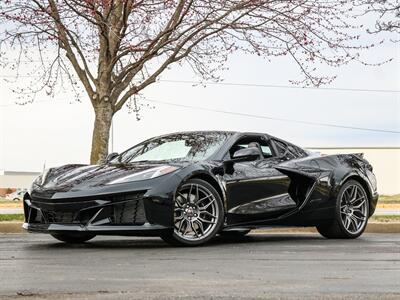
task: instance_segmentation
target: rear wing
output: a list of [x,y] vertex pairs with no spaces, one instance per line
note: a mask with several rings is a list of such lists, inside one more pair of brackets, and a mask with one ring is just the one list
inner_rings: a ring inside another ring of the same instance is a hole
[[371,172],[373,171],[373,167],[372,166],[364,157],[364,153],[351,153],[353,154],[348,154],[355,157],[359,160],[361,166],[371,171]]
[[361,159],[364,159],[364,153],[351,153],[351,155],[353,155]]

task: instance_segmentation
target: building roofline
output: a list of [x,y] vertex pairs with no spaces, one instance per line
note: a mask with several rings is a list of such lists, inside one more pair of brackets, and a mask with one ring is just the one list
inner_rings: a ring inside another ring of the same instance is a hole
[[337,147],[310,147],[308,146],[303,148],[308,149],[325,150],[323,149],[329,150],[333,150],[338,149],[336,150],[345,149],[360,149],[360,150],[364,149],[368,150],[369,149],[373,150],[374,149],[382,149],[380,150],[388,149],[397,150],[395,149],[400,149],[400,147],[392,146],[393,147],[375,146],[370,146],[362,147],[358,146],[354,147],[349,146],[343,147],[345,146]]
[[32,175],[39,175],[42,173],[40,172],[23,171],[9,171],[3,170],[2,175],[26,175],[24,176],[29,175],[27,176]]

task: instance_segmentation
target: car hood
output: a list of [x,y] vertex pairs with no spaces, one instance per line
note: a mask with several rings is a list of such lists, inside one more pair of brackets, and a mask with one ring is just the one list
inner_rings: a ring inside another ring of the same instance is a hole
[[[43,190],[66,191],[73,189],[77,190],[103,186],[115,180],[156,167],[163,166],[172,164],[158,163],[131,163],[127,164],[115,164],[93,165],[67,165],[60,167],[50,169],[47,174],[43,174],[44,178],[39,188]],[[173,166],[182,167],[185,165],[183,164],[173,164]]]

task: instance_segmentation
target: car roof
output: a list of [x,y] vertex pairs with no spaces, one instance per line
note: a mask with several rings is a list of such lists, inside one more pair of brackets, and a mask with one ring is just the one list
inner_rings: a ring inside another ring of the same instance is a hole
[[253,132],[245,132],[235,131],[215,130],[195,130],[193,131],[182,131],[174,132],[157,136],[158,137],[162,137],[177,134],[191,134],[199,133],[197,134],[204,133],[210,133],[231,134],[250,135],[263,135],[272,136],[267,133]]

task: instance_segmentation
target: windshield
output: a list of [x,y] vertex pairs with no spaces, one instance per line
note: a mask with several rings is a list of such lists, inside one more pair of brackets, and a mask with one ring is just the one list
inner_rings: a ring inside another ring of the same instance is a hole
[[186,133],[169,135],[149,140],[134,147],[126,151],[111,161],[112,162],[121,162],[156,161],[198,161],[207,159],[209,157],[221,147],[231,133],[209,132],[197,132],[193,133]]

